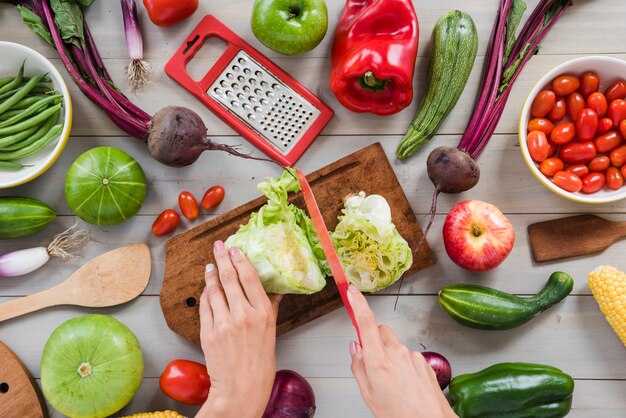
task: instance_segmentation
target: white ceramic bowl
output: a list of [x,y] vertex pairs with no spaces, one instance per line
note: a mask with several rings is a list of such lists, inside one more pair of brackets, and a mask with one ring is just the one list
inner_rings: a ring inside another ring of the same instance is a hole
[[55,67],[44,57],[34,50],[19,44],[0,41],[0,77],[16,76],[21,64],[25,61],[25,75],[30,76],[34,74],[48,73],[53,88],[63,94],[63,106],[59,121],[64,125],[58,140],[54,140],[38,153],[17,161],[30,166],[16,171],[0,170],[0,188],[8,188],[23,184],[37,177],[46,171],[57,159],[63,150],[70,134],[72,119],[71,99],[66,85],[62,77]]
[[604,91],[610,84],[619,79],[626,79],[626,61],[612,57],[600,56],[587,56],[568,61],[557,66],[542,77],[531,90],[522,109],[519,126],[519,136],[520,146],[526,164],[535,177],[546,187],[558,195],[570,200],[592,204],[598,204],[614,202],[626,198],[626,185],[617,190],[611,190],[606,187],[598,192],[591,194],[585,194],[581,192],[574,193],[568,192],[558,187],[548,178],[539,171],[538,166],[531,158],[526,144],[528,122],[531,118],[530,111],[533,100],[540,91],[550,87],[552,80],[559,75],[568,74],[580,76],[586,71],[595,71],[600,77],[600,91]]

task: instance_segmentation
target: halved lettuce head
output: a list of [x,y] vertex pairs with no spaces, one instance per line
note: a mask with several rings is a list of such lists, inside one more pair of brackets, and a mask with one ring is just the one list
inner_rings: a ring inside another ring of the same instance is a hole
[[389,286],[399,279],[405,271],[409,269],[413,262],[412,251],[407,242],[398,232],[395,226],[391,221],[391,211],[387,202],[382,196],[376,195],[365,196],[364,191],[346,199],[342,216],[339,217],[340,222],[331,234],[332,239],[347,276],[348,281],[360,290],[366,292],[373,292]]
[[323,252],[311,221],[304,211],[287,202],[288,193],[299,191],[300,187],[295,172],[288,168],[279,178],[268,180],[258,185],[259,191],[268,198],[268,202],[257,212],[252,214],[248,223],[241,226],[237,232],[226,240],[225,244],[228,248],[235,246],[242,250],[256,270],[267,293],[274,294],[310,294],[320,291],[326,284],[325,277],[328,273]]

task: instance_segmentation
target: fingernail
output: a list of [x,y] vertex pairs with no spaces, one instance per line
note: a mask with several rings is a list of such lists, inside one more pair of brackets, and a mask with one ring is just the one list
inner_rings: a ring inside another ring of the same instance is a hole
[[351,285],[350,285],[348,289],[349,292],[353,294],[357,294],[358,293],[358,289],[355,286]]
[[211,263],[210,263],[206,265],[205,272],[207,273],[211,272],[215,270],[215,265]]
[[222,250],[225,248],[224,245],[223,241],[219,240],[217,241],[215,241],[214,246],[215,250],[221,251]]
[[357,343],[354,341],[350,341],[349,346],[349,352],[351,357],[355,355],[357,351]]
[[240,253],[238,248],[236,247],[231,247],[228,251],[230,256],[232,257],[236,257],[239,256]]

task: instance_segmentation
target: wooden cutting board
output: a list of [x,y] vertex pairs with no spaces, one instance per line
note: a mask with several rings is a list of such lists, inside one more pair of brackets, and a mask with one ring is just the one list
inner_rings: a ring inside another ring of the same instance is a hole
[[[212,251],[214,240],[225,240],[247,222],[251,213],[258,210],[266,201],[266,197],[260,197],[214,219],[168,240],[166,244],[166,261],[163,285],[160,296],[160,303],[168,326],[175,332],[199,345],[199,325],[198,301],[204,287],[204,272],[206,264],[214,262]],[[401,234],[414,250],[422,236],[422,231],[393,170],[380,144],[376,143],[337,161],[307,176],[327,226],[330,230],[334,230],[338,222],[337,218],[343,207],[343,196],[363,191],[367,194],[378,194],[384,196],[391,206],[392,219]],[[342,306],[342,301],[332,278],[328,278],[326,287],[321,291],[312,295],[286,295],[280,305],[277,326],[278,335],[288,332]],[[406,274],[410,275],[435,263],[435,256],[426,241]],[[305,206],[301,193],[291,195],[289,201],[304,210]]]

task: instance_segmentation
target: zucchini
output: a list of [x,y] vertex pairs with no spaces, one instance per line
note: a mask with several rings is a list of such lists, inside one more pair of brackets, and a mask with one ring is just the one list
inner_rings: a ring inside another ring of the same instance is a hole
[[468,327],[487,330],[503,330],[517,327],[527,322],[541,312],[563,300],[573,289],[573,278],[567,274],[562,272],[553,272],[545,287],[537,295],[530,297],[521,297],[482,286],[472,285],[450,285],[443,288],[439,293],[439,304],[448,315],[458,322]]
[[45,203],[35,199],[24,197],[0,197],[0,239],[17,238],[31,235],[41,230],[53,220],[56,218],[56,212]]
[[396,154],[399,159],[405,159],[409,157],[420,147],[433,137],[444,120],[456,104],[466,84],[474,64],[478,45],[478,37],[475,25],[471,17],[467,13],[455,10],[442,16],[435,25],[432,33],[427,94],[416,116],[398,147]]

